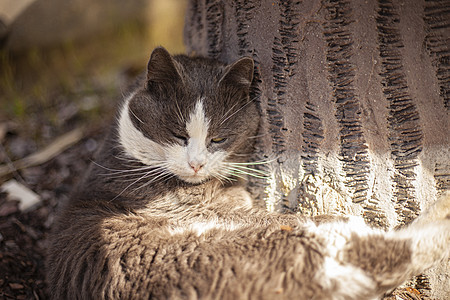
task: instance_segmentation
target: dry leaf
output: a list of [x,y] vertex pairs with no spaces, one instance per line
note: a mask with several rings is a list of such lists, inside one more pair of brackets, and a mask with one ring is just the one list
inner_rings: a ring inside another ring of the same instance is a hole
[[289,231],[289,232],[293,230],[293,228],[291,226],[287,225],[282,225],[281,224],[280,229],[284,231]]
[[16,283],[9,283],[10,288],[14,290],[21,289],[25,288],[24,287],[22,284]]

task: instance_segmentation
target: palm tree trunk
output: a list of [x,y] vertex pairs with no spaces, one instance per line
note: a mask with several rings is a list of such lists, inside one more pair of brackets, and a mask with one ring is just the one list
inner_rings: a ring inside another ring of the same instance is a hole
[[[257,83],[253,93],[260,106],[263,118],[255,159],[276,158],[268,167],[272,174],[269,180],[251,180],[250,188],[269,210],[293,211],[308,215],[334,212],[362,215],[371,225],[390,228],[409,223],[441,193],[450,189],[450,0],[396,0],[360,1],[354,0],[295,1],[241,0],[189,0],[185,26],[185,41],[188,53],[200,54],[230,62],[241,56],[254,57]],[[450,298],[449,264],[444,265],[416,278],[413,284],[425,296],[441,299]]]

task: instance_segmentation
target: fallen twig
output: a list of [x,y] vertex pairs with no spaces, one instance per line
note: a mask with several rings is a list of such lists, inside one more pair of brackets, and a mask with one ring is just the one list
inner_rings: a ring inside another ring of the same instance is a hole
[[7,175],[17,170],[39,165],[48,161],[56,156],[68,148],[82,139],[84,130],[81,128],[77,128],[59,137],[49,145],[43,149],[32,154],[22,159],[15,161],[10,164],[0,165],[0,177]]

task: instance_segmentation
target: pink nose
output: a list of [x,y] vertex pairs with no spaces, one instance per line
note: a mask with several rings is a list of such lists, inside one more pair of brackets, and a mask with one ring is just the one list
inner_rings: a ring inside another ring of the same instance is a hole
[[189,164],[196,174],[203,166],[204,165],[198,162],[192,162],[194,161],[190,162],[189,163]]

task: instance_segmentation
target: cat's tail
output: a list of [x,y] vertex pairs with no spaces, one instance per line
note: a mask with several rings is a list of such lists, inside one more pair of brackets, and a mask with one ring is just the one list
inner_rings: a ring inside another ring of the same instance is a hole
[[403,238],[409,240],[411,244],[411,270],[415,275],[422,272],[446,259],[450,259],[450,192],[447,192],[427,210],[416,219],[410,226],[393,232],[389,234],[396,238]]

